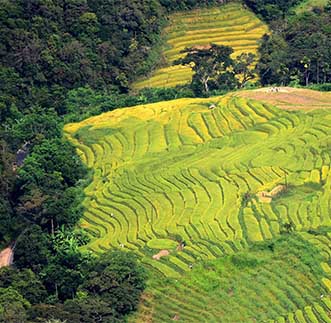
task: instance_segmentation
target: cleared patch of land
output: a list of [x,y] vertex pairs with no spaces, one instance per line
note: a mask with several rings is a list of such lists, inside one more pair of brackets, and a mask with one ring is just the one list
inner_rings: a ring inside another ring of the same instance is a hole
[[267,26],[255,16],[252,12],[245,8],[239,3],[230,3],[216,8],[204,9],[199,9],[187,12],[176,13],[170,16],[170,22],[164,33],[166,40],[166,47],[163,52],[166,66],[155,71],[148,79],[142,80],[133,85],[135,89],[140,89],[146,87],[173,87],[177,85],[189,83],[192,77],[192,72],[191,68],[181,65],[171,66],[173,61],[183,56],[180,51],[188,47],[209,45],[211,43],[226,45],[233,47],[234,51],[234,57],[243,52],[256,52],[258,45],[258,41],[268,30]]
[[[86,248],[99,253],[114,247],[134,251],[152,274],[139,314],[133,319],[137,322],[170,322],[174,320],[185,322],[220,322],[242,323],[255,322],[330,322],[331,303],[330,234],[331,220],[331,110],[291,111],[280,109],[269,103],[239,96],[246,92],[238,92],[227,96],[204,99],[182,99],[116,110],[65,127],[65,131],[84,161],[93,171],[93,180],[85,191],[85,213],[81,225],[90,233],[91,241]],[[286,188],[268,203],[261,203],[256,194],[263,191],[270,192],[281,184]],[[247,92],[267,98],[272,94],[264,90]],[[285,233],[294,238],[278,241]],[[318,93],[312,92],[310,99],[313,103]],[[274,95],[288,95],[284,90]],[[152,257],[163,251],[163,257]],[[305,96],[305,101],[299,104],[307,104],[309,97]],[[311,257],[309,249],[317,258]],[[208,109],[214,103],[215,109]]]
[[244,91],[238,92],[238,96],[244,97],[261,101],[271,104],[283,109],[292,110],[302,110],[325,109],[331,109],[331,92],[322,92],[306,89],[295,88],[285,87],[279,87],[277,88],[264,88],[256,90]]
[[9,266],[12,264],[13,260],[13,252],[12,248],[9,247],[4,249],[0,252],[0,268],[4,267]]

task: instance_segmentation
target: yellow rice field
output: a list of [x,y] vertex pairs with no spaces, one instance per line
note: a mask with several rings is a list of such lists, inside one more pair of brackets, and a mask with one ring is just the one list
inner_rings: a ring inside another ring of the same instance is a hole
[[164,58],[166,62],[166,66],[160,68],[153,72],[149,78],[138,81],[133,85],[134,89],[141,89],[147,87],[172,87],[190,82],[192,75],[192,71],[190,67],[178,65],[172,66],[172,62],[181,57],[182,57],[181,51],[187,47],[208,45],[211,43],[226,45],[233,47],[235,57],[244,52],[250,52],[255,53],[257,49],[259,40],[264,34],[268,32],[268,27],[251,12],[240,3],[230,3],[216,8],[202,9],[198,9],[188,12],[177,13],[170,16],[170,22],[168,27],[163,31],[166,39],[166,45],[163,52]]
[[[237,93],[205,99],[181,99],[115,110],[83,121],[65,126],[65,132],[92,173],[92,181],[85,190],[84,216],[80,224],[88,233],[91,239],[86,248],[98,254],[110,249],[119,248],[125,251],[133,251],[150,272],[150,279],[138,312],[130,321],[135,323],[150,322],[162,323],[176,321],[191,323],[254,323],[258,322],[289,323],[331,322],[331,214],[330,210],[331,200],[331,110],[288,111],[253,98],[261,93],[253,91],[242,98]],[[263,191],[269,192],[286,184],[286,191],[273,197],[270,203],[261,202],[257,195]],[[297,101],[300,91],[283,90],[276,95]],[[302,99],[323,101],[317,94],[307,91]]]

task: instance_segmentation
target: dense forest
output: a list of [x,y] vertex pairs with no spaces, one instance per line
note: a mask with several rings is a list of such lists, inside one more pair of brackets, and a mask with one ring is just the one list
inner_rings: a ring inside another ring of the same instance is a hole
[[[130,93],[130,84],[140,76],[145,75],[158,64],[162,29],[167,23],[166,12],[191,9],[197,6],[220,5],[228,1],[184,0],[68,0],[1,0],[0,16],[0,243],[2,247],[15,246],[15,267],[0,269],[0,322],[43,322],[54,317],[72,322],[114,322],[123,322],[123,317],[135,309],[145,284],[146,273],[134,256],[115,251],[108,254],[101,259],[79,248],[88,242],[88,235],[74,227],[82,216],[81,201],[83,197],[83,188],[89,180],[90,175],[76,154],[73,147],[63,137],[63,123],[117,108],[185,96],[206,95],[195,78],[193,84],[172,89],[146,89],[138,93]],[[331,31],[330,6],[298,16],[291,15],[291,7],[301,1],[267,0],[245,0],[246,5],[271,25],[273,33],[263,38],[259,51],[260,57],[256,70],[263,85],[274,84],[310,85],[331,82]],[[225,91],[239,86],[230,74],[226,84],[221,78],[213,88]],[[237,73],[243,72],[237,64]]]
[[261,57],[257,66],[262,85],[270,84],[295,85],[325,84],[331,82],[331,62],[330,58],[331,50],[331,21],[330,17],[331,9],[331,4],[324,8],[324,10],[318,9],[305,14],[291,17],[287,19],[274,22],[274,31],[272,35],[263,37],[259,52]]

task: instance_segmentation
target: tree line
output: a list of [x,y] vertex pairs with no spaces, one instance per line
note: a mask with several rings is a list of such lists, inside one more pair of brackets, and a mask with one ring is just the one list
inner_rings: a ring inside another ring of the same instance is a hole
[[[90,253],[81,251],[80,247],[88,242],[87,233],[75,228],[83,212],[81,205],[83,187],[88,183],[89,173],[78,157],[72,145],[63,138],[63,124],[69,117],[73,120],[85,114],[82,93],[90,93],[89,99],[99,103],[93,110],[91,100],[87,114],[99,113],[130,102],[125,95],[131,82],[154,64],[152,52],[159,39],[160,32],[165,20],[161,4],[154,0],[107,1],[103,0],[35,0],[27,1],[2,0],[0,8],[0,158],[0,246],[5,247],[15,242],[14,268],[0,269],[0,322],[43,322],[47,319],[56,318],[73,322],[122,322],[125,316],[135,309],[145,283],[145,272],[134,255],[112,252],[101,259]],[[101,93],[106,96],[98,102]]]
[[273,23],[273,34],[263,36],[259,50],[260,59],[257,67],[262,85],[272,84],[289,85],[297,85],[308,86],[314,84],[323,84],[331,82],[331,18],[331,1],[324,9],[318,8],[306,13],[295,16],[291,16]]
[[226,91],[237,88],[243,88],[249,81],[254,79],[255,75],[255,71],[254,64],[256,56],[251,53],[243,53],[239,55],[234,59],[230,56],[234,53],[232,47],[221,45],[212,44],[203,49],[192,47],[184,50],[181,52],[186,54],[184,57],[175,61],[173,65],[187,65],[191,67],[193,71],[192,81],[190,86],[196,96],[209,95],[213,90],[220,91]]
[[193,76],[190,88],[195,95],[207,95],[241,88],[247,85],[258,86],[278,85],[283,86],[311,86],[316,89],[331,90],[331,45],[331,0],[328,5],[323,8],[315,8],[311,11],[296,15],[288,14],[285,18],[277,15],[278,19],[270,22],[271,33],[264,35],[260,41],[257,56],[246,52],[235,58],[231,57],[233,49],[227,46],[212,44],[203,49],[195,48],[188,48],[183,51],[187,56],[178,60],[174,64],[190,65],[193,71]]

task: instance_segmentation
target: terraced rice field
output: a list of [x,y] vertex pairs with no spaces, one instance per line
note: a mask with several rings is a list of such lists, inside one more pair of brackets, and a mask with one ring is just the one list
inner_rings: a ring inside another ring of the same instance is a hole
[[[132,322],[229,322],[233,323],[264,322],[331,322],[331,252],[330,245],[331,233],[327,230],[331,225],[330,205],[331,201],[331,110],[297,111],[285,111],[266,103],[230,94],[225,96],[206,99],[183,99],[112,111],[79,123],[66,125],[65,130],[68,137],[75,145],[84,162],[93,170],[93,180],[86,189],[85,216],[80,225],[90,233],[91,241],[87,247],[98,254],[113,247],[132,250],[140,256],[142,262],[151,272],[151,279],[139,312]],[[286,184],[288,189],[268,203],[261,203],[255,194]],[[165,249],[171,254],[155,261],[152,256]],[[214,103],[216,108],[208,109]]]
[[325,270],[329,271],[330,256],[326,254],[322,255],[319,250],[329,249],[330,241],[330,232],[319,235],[312,235],[307,233],[293,236],[285,236],[262,245],[256,245],[247,253],[238,253],[234,256],[206,262],[195,267],[184,277],[174,280],[164,280],[154,281],[148,289],[152,292],[148,293],[141,304],[139,316],[132,318],[131,322],[173,322],[175,317],[181,322],[222,322],[235,323],[240,322],[251,323],[256,322],[281,323],[285,322],[294,323],[330,322],[331,304],[327,285],[329,281],[320,266],[326,266]]
[[233,55],[235,57],[244,52],[256,52],[258,45],[258,41],[268,30],[267,26],[255,16],[252,12],[245,8],[239,3],[230,3],[216,8],[206,9],[199,9],[187,12],[178,13],[171,15],[169,25],[164,31],[166,42],[166,47],[163,52],[166,66],[155,71],[150,78],[137,82],[134,86],[135,89],[140,89],[146,87],[173,87],[177,85],[189,83],[192,77],[192,70],[188,67],[180,65],[172,66],[172,62],[184,55],[179,52],[187,47],[208,45],[211,43],[221,44],[231,46],[235,51]]

